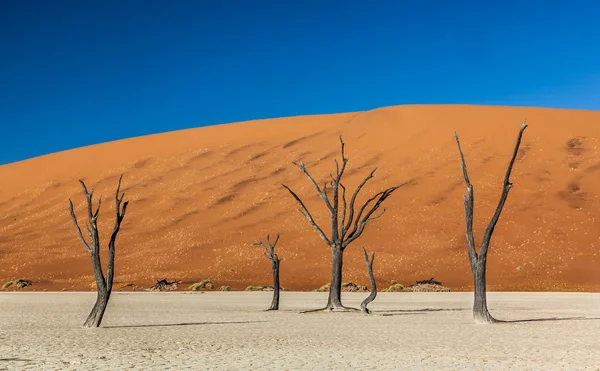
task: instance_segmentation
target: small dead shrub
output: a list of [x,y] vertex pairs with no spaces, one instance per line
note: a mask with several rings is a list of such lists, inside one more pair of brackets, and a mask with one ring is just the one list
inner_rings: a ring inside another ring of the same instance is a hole
[[176,290],[178,284],[182,282],[180,281],[174,281],[170,282],[165,279],[164,279],[157,281],[157,283],[147,290],[150,291],[169,291]]
[[450,292],[450,289],[442,285],[441,281],[437,281],[432,277],[431,279],[427,280],[416,281],[416,284],[411,285],[406,288],[405,287],[405,291],[412,292]]
[[251,285],[247,287],[246,287],[245,291],[264,291],[262,290],[266,287],[262,286],[255,286]]
[[340,289],[344,292],[364,292],[368,291],[367,287],[366,286],[362,286],[352,282],[348,282],[350,283],[342,283],[342,288]]

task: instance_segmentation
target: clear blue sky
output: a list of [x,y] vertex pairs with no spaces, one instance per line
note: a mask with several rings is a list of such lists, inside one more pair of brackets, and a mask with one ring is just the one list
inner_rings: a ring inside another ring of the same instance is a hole
[[155,0],[0,0],[0,164],[58,151],[106,141],[185,128],[261,118],[365,110],[383,106],[414,103],[459,103],[600,109],[600,2],[589,0],[553,1],[343,0],[236,0],[159,1]]

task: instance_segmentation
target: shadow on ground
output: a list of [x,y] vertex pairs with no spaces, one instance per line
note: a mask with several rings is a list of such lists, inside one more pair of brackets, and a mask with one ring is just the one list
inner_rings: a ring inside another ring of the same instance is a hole
[[133,328],[156,327],[167,327],[188,326],[211,325],[236,324],[245,324],[250,323],[267,322],[265,321],[233,321],[229,322],[194,322],[184,323],[162,324],[156,324],[134,325],[127,325],[107,326],[103,326],[103,328]]
[[411,309],[389,310],[383,311],[378,313],[372,312],[381,316],[391,316],[404,315],[425,314],[430,312],[451,311],[462,311],[471,310],[468,308],[426,308],[422,309]]
[[0,358],[0,362],[10,362],[14,361],[19,362],[29,362],[33,360],[28,359],[24,359],[16,357],[12,357],[10,358]]
[[600,318],[578,317],[553,317],[549,318],[537,318],[533,319],[511,320],[497,320],[498,323],[520,323],[533,322],[556,321],[565,321],[588,320],[599,320]]

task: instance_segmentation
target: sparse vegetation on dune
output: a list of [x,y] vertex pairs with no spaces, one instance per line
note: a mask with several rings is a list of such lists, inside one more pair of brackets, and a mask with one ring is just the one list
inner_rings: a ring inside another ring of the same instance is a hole
[[391,282],[391,286],[390,286],[386,289],[382,291],[386,292],[399,292],[404,291],[404,285],[401,284],[396,282],[397,281],[392,280]]
[[[274,291],[274,287],[269,285],[250,285],[246,287],[244,291],[267,291],[269,292]],[[288,291],[288,289],[281,287],[280,286],[280,290],[283,291]],[[227,287],[229,286],[224,286]],[[228,291],[230,290],[225,290]]]
[[213,289],[213,285],[211,281],[207,279],[206,279],[194,284],[193,284],[188,287],[188,290],[194,291],[198,291],[206,289]]
[[[369,289],[365,286],[363,286],[353,282],[342,282],[341,287],[341,291],[344,292],[365,292]],[[328,283],[318,288],[313,290],[313,292],[328,292],[330,289],[330,283]]]
[[322,285],[322,286],[318,288],[313,290],[313,292],[325,292],[329,291],[330,287],[330,283],[326,283],[328,284]]
[[21,279],[17,279],[9,281],[8,281],[3,285],[3,289],[14,288],[18,289],[30,286],[33,284],[30,280],[23,278],[19,278]]

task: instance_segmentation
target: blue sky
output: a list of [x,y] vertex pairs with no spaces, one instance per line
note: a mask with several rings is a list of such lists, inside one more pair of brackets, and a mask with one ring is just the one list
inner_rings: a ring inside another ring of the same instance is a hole
[[1,0],[0,5],[0,165],[48,153],[128,137],[220,123],[296,115],[366,110],[384,106],[417,103],[456,103],[600,109],[600,2],[579,0],[563,1],[470,1],[424,0],[420,1],[236,0],[159,1],[155,0],[52,0]]

